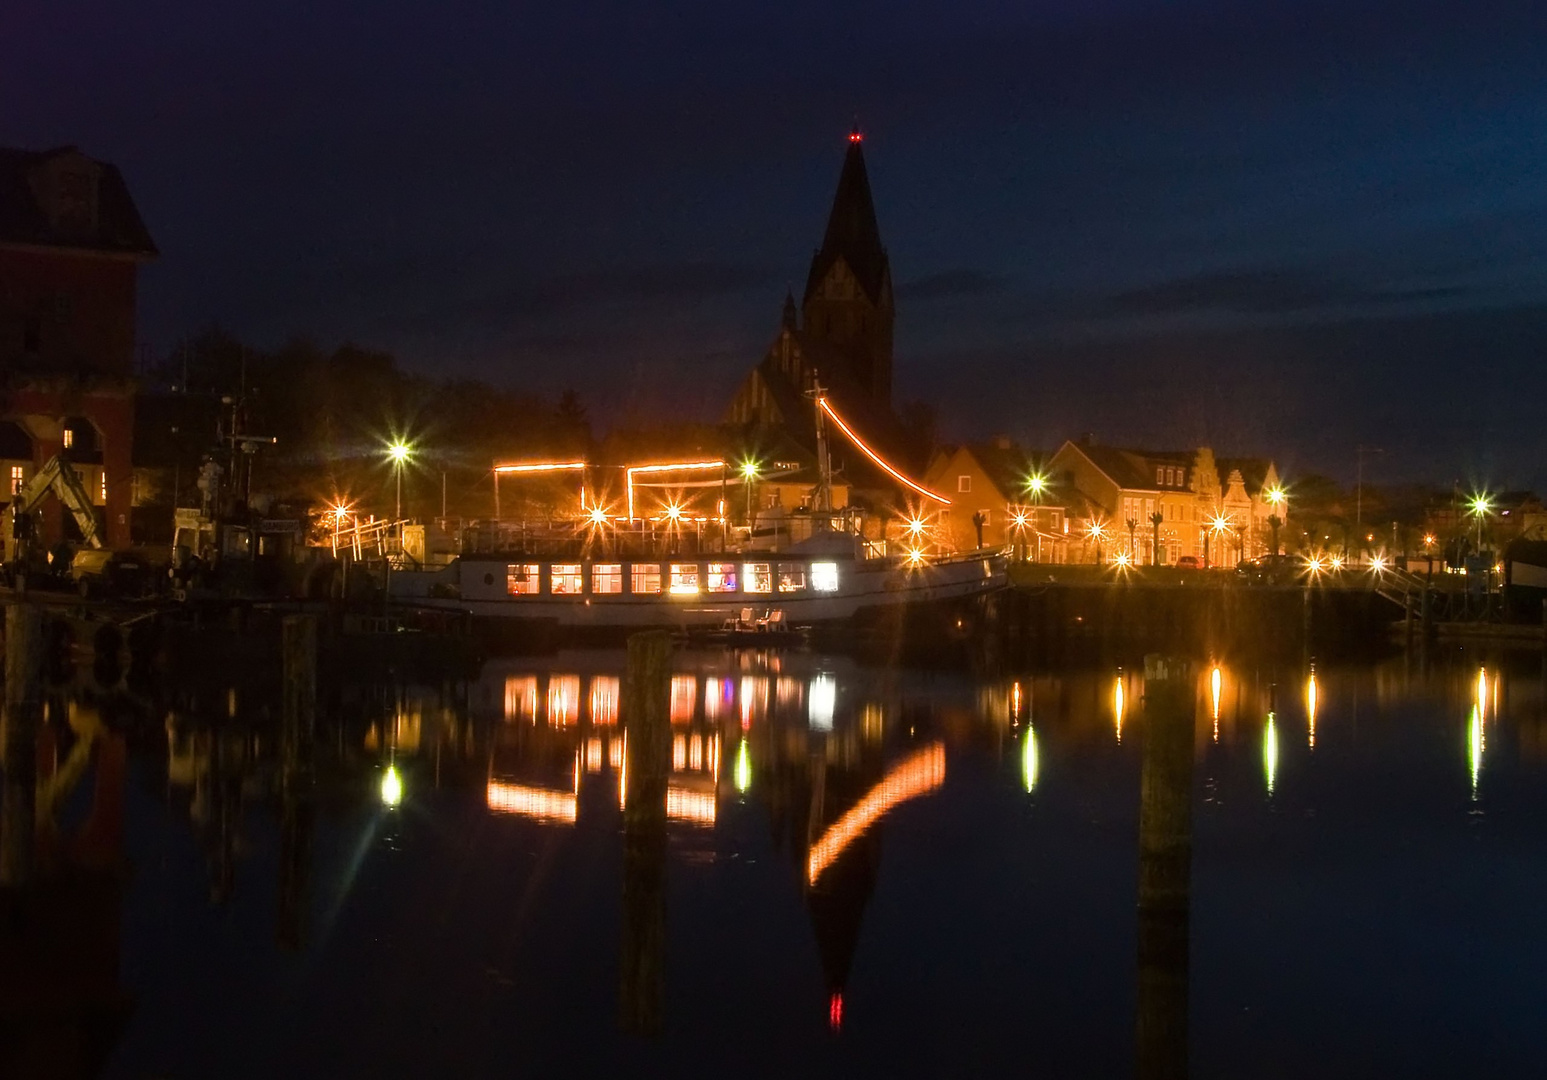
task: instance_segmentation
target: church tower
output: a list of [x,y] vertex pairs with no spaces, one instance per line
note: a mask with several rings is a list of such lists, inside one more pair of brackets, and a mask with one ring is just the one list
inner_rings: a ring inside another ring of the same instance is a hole
[[862,149],[863,134],[856,127],[850,134],[848,147],[821,247],[813,256],[802,304],[803,336],[809,341],[822,343],[843,359],[850,377],[876,405],[891,409],[894,312],[889,260],[881,242]]

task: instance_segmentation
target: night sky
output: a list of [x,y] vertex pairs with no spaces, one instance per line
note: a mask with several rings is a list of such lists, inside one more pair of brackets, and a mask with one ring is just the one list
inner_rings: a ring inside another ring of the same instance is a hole
[[693,415],[714,420],[775,331],[786,285],[800,292],[856,115],[898,288],[897,397],[934,402],[946,437],[1009,434],[1043,447],[1088,430],[1107,442],[1274,454],[1290,476],[1316,468],[1352,477],[1355,444],[1382,446],[1372,477],[1547,485],[1547,4],[1525,0],[1046,0],[1035,4],[627,3],[358,3],[12,0],[0,22],[0,144],[40,148],[68,142],[120,166],[164,255],[142,276],[141,337],[155,350],[212,321],[261,346],[298,334],[388,348],[417,370],[474,375],[552,392],[574,385],[603,424]]

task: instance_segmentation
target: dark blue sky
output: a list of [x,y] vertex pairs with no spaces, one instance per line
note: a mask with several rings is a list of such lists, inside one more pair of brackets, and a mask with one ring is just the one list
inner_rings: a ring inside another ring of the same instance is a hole
[[692,413],[713,419],[774,331],[786,283],[799,287],[825,218],[849,123],[858,115],[898,290],[898,397],[936,403],[947,435],[1009,433],[1043,446],[1088,429],[1108,441],[1272,453],[1294,470],[1352,471],[1354,444],[1384,445],[1374,474],[1547,485],[1547,372],[1547,5],[1519,0],[1054,0],[1033,4],[750,4],[270,3],[239,8],[181,0],[12,2],[0,27],[0,143],[38,147],[70,142],[122,166],[164,256],[142,279],[143,339],[162,350],[183,331],[215,321],[262,345],[297,333],[388,348],[421,370],[474,374],[551,391],[575,385],[603,421]]

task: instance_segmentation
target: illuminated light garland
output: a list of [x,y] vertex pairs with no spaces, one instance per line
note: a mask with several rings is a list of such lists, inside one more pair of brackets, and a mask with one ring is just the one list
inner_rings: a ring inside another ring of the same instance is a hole
[[669,463],[660,463],[626,467],[625,471],[628,517],[630,521],[635,520],[634,476],[639,473],[652,473],[674,471],[692,471],[727,467],[723,460]]
[[583,461],[573,462],[553,462],[510,464],[496,466],[494,471],[501,474],[554,471],[577,470],[587,468],[587,463]]
[[891,771],[836,823],[827,829],[810,851],[807,862],[807,880],[813,886],[820,876],[856,838],[873,826],[882,816],[901,803],[933,791],[943,783],[945,776],[945,750],[943,742],[936,742],[911,756]]
[[820,397],[817,402],[821,408],[858,449],[888,474],[914,491],[944,505],[951,505],[951,500],[920,485],[904,475],[873,451],[835,411],[826,397]]
[[516,814],[544,821],[552,820],[573,824],[577,817],[577,797],[574,793],[557,791],[524,785],[490,781],[487,787],[486,798],[488,807],[495,812]]

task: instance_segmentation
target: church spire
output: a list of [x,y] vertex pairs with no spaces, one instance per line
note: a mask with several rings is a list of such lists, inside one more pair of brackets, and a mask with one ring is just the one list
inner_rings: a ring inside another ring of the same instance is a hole
[[821,247],[814,256],[805,292],[805,299],[809,300],[835,262],[841,257],[873,304],[879,302],[888,268],[887,256],[881,241],[863,154],[863,135],[856,123],[849,136],[846,154]]

